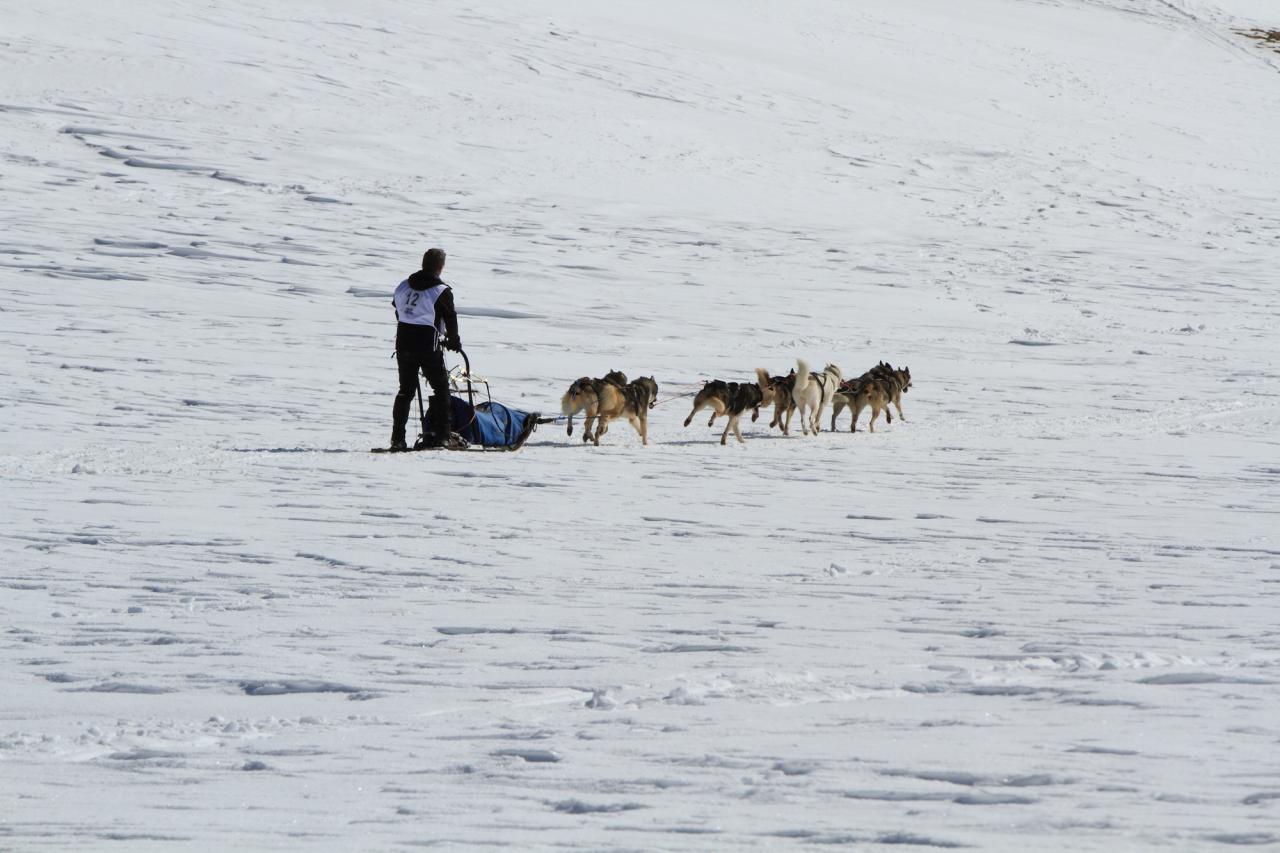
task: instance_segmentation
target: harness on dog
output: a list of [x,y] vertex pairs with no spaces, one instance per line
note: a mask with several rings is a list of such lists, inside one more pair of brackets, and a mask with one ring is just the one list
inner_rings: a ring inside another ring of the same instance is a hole
[[620,372],[614,371],[608,374],[603,378],[593,379],[589,381],[592,389],[596,395],[596,401],[598,406],[603,406],[603,402],[601,398],[605,385],[611,385],[620,390],[626,400],[626,391],[632,384],[626,382],[626,376]]
[[730,383],[729,414],[740,414],[749,409],[758,408],[763,401],[763,393],[757,384],[741,383]]

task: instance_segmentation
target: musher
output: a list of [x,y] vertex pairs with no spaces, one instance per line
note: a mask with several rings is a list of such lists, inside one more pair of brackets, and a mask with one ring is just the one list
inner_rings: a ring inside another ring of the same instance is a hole
[[404,433],[413,400],[419,388],[418,370],[425,375],[431,390],[426,420],[423,445],[429,447],[449,446],[451,439],[449,382],[441,347],[458,352],[461,346],[452,289],[440,279],[446,256],[444,250],[433,248],[424,253],[421,270],[413,273],[397,287],[392,300],[397,317],[396,356],[398,365],[399,387],[393,409],[392,451],[408,450]]

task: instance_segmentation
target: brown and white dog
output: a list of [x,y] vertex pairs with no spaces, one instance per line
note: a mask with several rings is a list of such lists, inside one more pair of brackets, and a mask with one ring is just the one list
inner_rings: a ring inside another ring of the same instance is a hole
[[613,420],[625,417],[637,431],[642,440],[642,444],[647,446],[647,424],[648,412],[655,405],[659,387],[653,377],[641,377],[622,386],[607,382],[602,383],[598,396],[596,412],[596,427],[594,435],[594,445],[599,446],[601,436],[607,432],[609,423]]
[[592,440],[592,428],[597,412],[601,388],[607,383],[619,387],[627,384],[627,376],[620,371],[612,370],[602,378],[582,377],[572,383],[561,399],[561,412],[568,418],[566,435],[573,436],[573,416],[579,412],[585,412],[585,421],[582,441],[586,442]]

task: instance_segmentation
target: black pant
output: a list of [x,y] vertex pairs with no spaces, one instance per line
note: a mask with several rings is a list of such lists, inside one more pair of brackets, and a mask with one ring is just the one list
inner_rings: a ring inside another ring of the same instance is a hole
[[431,390],[424,433],[442,441],[450,433],[450,395],[448,379],[442,351],[432,349],[397,347],[396,355],[398,364],[399,389],[394,402],[392,444],[405,441],[405,429],[412,403],[418,391],[418,372],[420,368],[427,379]]

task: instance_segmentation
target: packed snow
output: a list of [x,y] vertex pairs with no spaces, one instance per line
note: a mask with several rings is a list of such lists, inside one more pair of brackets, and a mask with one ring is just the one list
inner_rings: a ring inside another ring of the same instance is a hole
[[[0,849],[755,849],[1212,850],[1280,843],[1280,343],[1280,54],[1239,31],[1280,26],[1269,0],[947,0],[463,3],[47,0],[0,9]],[[518,453],[370,455],[388,440],[395,379],[390,293],[432,245],[446,249],[466,350],[500,402],[552,415],[571,380],[616,369],[660,383],[647,447],[621,422],[594,448],[545,424]],[[799,358],[855,376],[883,359],[912,370],[904,420],[804,437],[744,422],[745,444],[719,445],[720,424],[680,426],[702,381],[786,372]]]

